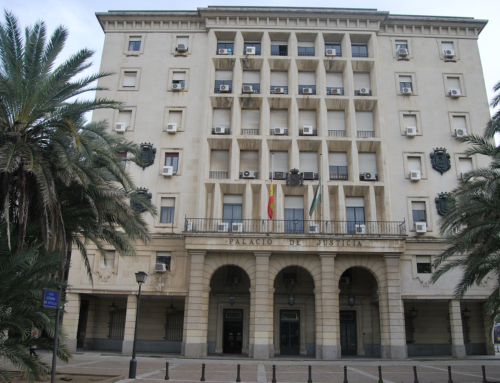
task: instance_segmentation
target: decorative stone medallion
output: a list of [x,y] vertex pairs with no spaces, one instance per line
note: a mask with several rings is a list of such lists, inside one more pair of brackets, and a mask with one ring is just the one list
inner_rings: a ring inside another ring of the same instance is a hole
[[447,201],[449,194],[450,193],[443,192],[438,194],[438,197],[435,198],[435,202],[437,211],[440,216],[443,216],[448,212],[449,208]]
[[[141,213],[147,210],[144,206],[135,200],[131,198],[130,204],[133,209]],[[146,188],[138,188],[137,190],[137,194],[143,196],[151,201],[152,197],[152,193],[148,193],[148,189]]]
[[433,170],[434,169],[442,174],[447,171],[451,168],[450,154],[447,153],[445,148],[436,148],[433,153],[430,154],[431,162]]
[[303,184],[303,177],[301,173],[299,173],[299,170],[294,168],[290,170],[286,183],[287,186],[302,186]]
[[140,154],[140,158],[141,162],[137,164],[144,169],[143,170],[147,167],[152,165],[154,163],[156,151],[156,148],[153,148],[153,144],[149,143],[141,143],[140,146],[141,151]]

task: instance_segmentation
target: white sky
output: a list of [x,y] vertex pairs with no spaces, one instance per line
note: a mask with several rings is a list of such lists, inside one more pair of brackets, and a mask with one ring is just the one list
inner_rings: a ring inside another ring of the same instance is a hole
[[265,0],[243,2],[234,0],[226,0],[222,3],[209,3],[193,0],[185,0],[181,2],[176,2],[153,0],[122,0],[118,1],[104,0],[7,0],[2,3],[3,8],[12,11],[18,18],[22,27],[32,24],[37,20],[45,20],[50,34],[61,23],[69,29],[69,38],[61,57],[64,58],[84,47],[96,51],[93,60],[92,72],[98,72],[104,39],[104,34],[95,17],[95,12],[104,12],[110,10],[192,10],[210,5],[286,6],[295,7],[307,6],[315,7],[375,8],[381,11],[386,11],[395,14],[454,16],[464,16],[490,20],[479,37],[479,45],[488,99],[491,100],[493,93],[492,88],[500,79],[500,49],[498,49],[498,39],[500,35],[500,0],[446,0],[393,1],[385,0],[374,1],[360,0],[339,0],[335,1],[315,0],[304,1],[288,0]]

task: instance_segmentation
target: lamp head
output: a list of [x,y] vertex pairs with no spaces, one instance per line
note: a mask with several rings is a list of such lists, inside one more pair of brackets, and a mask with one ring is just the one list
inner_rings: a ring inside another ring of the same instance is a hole
[[118,311],[118,307],[114,302],[113,300],[112,306],[111,304],[109,307],[109,314],[114,314]]
[[467,309],[467,306],[462,312],[462,313],[464,317],[465,318],[469,319],[471,316],[471,311]]
[[138,271],[140,272],[135,273],[137,283],[141,285],[141,284],[145,283],[148,275],[143,271]]
[[295,297],[293,293],[291,291],[288,297],[288,302],[290,306],[293,306],[295,303]]
[[413,305],[412,308],[409,313],[411,317],[412,318],[416,318],[418,314],[418,311],[414,309]]
[[234,294],[231,294],[229,297],[229,303],[232,307],[233,306],[235,302],[235,298]]
[[355,298],[354,294],[350,293],[348,296],[348,304],[351,308],[352,307],[355,305]]

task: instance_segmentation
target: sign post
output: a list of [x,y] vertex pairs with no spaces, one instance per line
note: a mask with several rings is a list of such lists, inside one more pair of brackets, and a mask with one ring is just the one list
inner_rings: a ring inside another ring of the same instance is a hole
[[58,290],[48,289],[43,289],[42,296],[42,307],[52,309],[56,309],[56,318],[54,340],[53,355],[52,360],[51,383],[55,383],[56,366],[58,343],[58,337],[59,325],[61,302],[61,286],[59,286]]

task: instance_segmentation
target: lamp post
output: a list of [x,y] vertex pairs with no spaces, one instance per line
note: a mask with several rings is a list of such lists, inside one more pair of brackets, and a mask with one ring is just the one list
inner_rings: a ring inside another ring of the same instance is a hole
[[132,358],[130,362],[129,373],[129,379],[135,379],[136,377],[137,364],[136,355],[136,343],[138,326],[138,322],[140,305],[141,287],[143,283],[145,283],[146,279],[148,275],[144,271],[140,271],[135,274],[137,283],[139,284],[139,290],[138,295],[137,308],[135,326],[133,346]]

